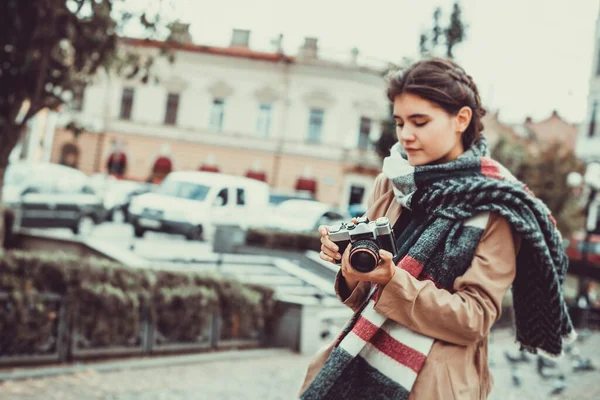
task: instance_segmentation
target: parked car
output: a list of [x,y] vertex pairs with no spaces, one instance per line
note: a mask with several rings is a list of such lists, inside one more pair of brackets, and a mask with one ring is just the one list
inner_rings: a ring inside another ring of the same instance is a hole
[[76,234],[87,234],[95,224],[101,223],[105,218],[105,211],[102,203],[102,199],[89,184],[89,178],[81,171],[61,165],[49,163],[17,163],[9,165],[6,171],[3,189],[3,202],[15,212],[15,226],[27,228],[69,228]]
[[216,224],[236,225],[246,229],[256,219],[262,218],[259,212],[268,204],[269,188],[266,183],[252,179],[217,173],[194,171],[182,171],[170,173],[155,192],[140,195],[134,198],[129,207],[130,220],[136,237],[142,237],[146,231],[152,231],[182,234],[189,240],[200,240],[213,237]]
[[301,200],[314,200],[314,196],[312,192],[304,191],[285,192],[279,191],[271,191],[269,195],[269,204],[276,206],[280,204],[285,201],[290,200],[296,199]]
[[149,183],[126,180],[121,180],[115,179],[107,185],[103,194],[104,207],[107,214],[107,220],[110,221],[120,220],[129,221],[128,210],[131,200],[136,196],[153,191],[157,185]]
[[270,229],[274,229],[291,232],[304,233],[315,232],[320,225],[332,225],[339,222],[349,221],[351,218],[349,214],[338,209],[334,206],[329,204],[311,200],[286,200],[275,207],[273,213],[267,217],[267,221],[263,226]]

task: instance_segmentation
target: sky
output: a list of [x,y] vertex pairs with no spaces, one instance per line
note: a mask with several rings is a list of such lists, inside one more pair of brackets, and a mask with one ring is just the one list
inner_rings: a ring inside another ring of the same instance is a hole
[[[588,87],[593,61],[595,32],[600,0],[461,0],[464,21],[468,26],[466,40],[456,48],[455,59],[475,80],[485,106],[491,110],[498,110],[502,122],[517,123],[530,116],[536,121],[548,118],[554,109],[568,122],[579,123],[586,119]],[[418,58],[419,35],[425,30],[431,28],[433,11],[439,5],[443,10],[441,21],[445,26],[449,18],[454,0],[295,0],[172,0],[176,7],[168,13],[189,24],[194,43],[223,46],[229,45],[232,30],[236,28],[251,30],[250,47],[259,50],[271,50],[270,41],[282,33],[285,53],[295,55],[306,36],[319,38],[319,48],[344,53],[357,46],[363,56],[399,63],[403,57]]]

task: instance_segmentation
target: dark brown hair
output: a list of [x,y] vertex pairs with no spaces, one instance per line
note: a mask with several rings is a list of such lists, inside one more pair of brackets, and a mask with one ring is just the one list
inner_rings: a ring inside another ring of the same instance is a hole
[[478,140],[484,128],[481,120],[486,112],[482,106],[477,87],[471,77],[459,66],[454,61],[438,58],[433,58],[417,62],[405,69],[394,72],[388,75],[388,83],[387,96],[392,103],[397,96],[406,93],[411,93],[438,105],[451,115],[456,115],[462,107],[467,106],[472,109],[472,118],[470,123],[461,138],[465,150]]

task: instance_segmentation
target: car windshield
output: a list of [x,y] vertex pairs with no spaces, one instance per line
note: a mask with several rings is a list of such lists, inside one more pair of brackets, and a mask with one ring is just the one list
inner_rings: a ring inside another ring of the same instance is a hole
[[290,194],[279,194],[271,193],[269,196],[269,203],[272,205],[278,205],[286,201],[296,199],[308,200],[312,200],[312,198],[308,195],[296,194],[298,195]]
[[157,191],[158,194],[175,197],[199,201],[204,201],[211,187],[203,185],[187,182],[169,180],[165,180],[160,186]]
[[29,168],[24,165],[9,165],[5,173],[4,180],[4,185],[19,185],[23,184],[28,176]]

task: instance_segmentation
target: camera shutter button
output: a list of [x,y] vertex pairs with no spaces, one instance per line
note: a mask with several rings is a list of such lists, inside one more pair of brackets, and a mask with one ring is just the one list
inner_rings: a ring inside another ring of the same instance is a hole
[[389,219],[386,217],[379,217],[375,222],[377,226],[383,226],[389,223]]

